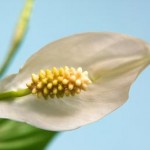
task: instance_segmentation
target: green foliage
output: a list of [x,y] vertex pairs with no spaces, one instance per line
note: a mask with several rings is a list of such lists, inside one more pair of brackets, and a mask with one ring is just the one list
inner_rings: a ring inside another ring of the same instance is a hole
[[53,139],[53,137],[58,133],[56,132],[52,132],[36,128],[24,123],[14,122],[16,121],[10,121],[5,119],[1,119],[0,122],[0,150],[43,150],[49,141]]

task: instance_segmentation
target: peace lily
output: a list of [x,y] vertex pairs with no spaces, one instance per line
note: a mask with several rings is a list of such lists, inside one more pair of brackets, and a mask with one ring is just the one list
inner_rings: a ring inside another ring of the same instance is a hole
[[118,108],[127,100],[130,87],[139,74],[150,62],[150,49],[148,44],[141,40],[124,35],[115,33],[84,33],[65,38],[49,44],[31,56],[17,74],[13,74],[0,81],[0,118],[8,118],[19,121],[28,123],[37,127],[48,130],[61,131],[74,129],[98,120]]

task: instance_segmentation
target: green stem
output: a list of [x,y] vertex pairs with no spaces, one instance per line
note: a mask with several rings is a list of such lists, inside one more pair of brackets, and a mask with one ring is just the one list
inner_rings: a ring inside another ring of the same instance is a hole
[[26,33],[29,21],[29,19],[31,15],[32,8],[34,0],[27,0],[23,10],[20,17],[19,21],[16,27],[16,31],[15,31],[13,36],[11,45],[7,55],[1,67],[0,68],[0,76],[1,78],[6,71],[13,57],[16,53],[25,36],[25,32]]
[[0,93],[0,100],[6,100],[4,99],[11,100],[12,100],[12,98],[20,97],[25,96],[31,94],[31,90],[27,88],[26,89],[22,89],[17,91],[7,91],[9,92]]

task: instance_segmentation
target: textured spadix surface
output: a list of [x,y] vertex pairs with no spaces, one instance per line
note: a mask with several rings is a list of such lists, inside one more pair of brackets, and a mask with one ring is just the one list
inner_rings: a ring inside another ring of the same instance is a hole
[[26,88],[26,84],[30,79],[31,73],[38,73],[40,69],[45,69],[55,67],[60,67],[67,66],[76,68],[81,67],[89,72],[89,76],[93,82],[89,87],[87,91],[73,97],[65,97],[62,99],[50,99],[46,101],[43,99],[38,99],[35,95],[30,95],[18,98],[11,101],[0,101],[0,118],[8,118],[28,123],[40,128],[57,131],[74,129],[97,120],[103,117],[123,104],[128,98],[129,90],[131,85],[139,74],[150,62],[150,54],[149,45],[145,42],[141,40],[124,35],[113,33],[84,33],[65,38],[49,44],[30,57],[20,71],[16,74],[10,76],[0,81],[0,92],[15,90]]

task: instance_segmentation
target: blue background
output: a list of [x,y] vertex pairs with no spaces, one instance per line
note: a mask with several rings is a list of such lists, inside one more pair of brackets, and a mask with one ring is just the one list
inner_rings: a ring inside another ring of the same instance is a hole
[[[24,41],[20,49],[6,74],[17,72],[18,70],[24,63],[29,56],[48,43],[55,40],[75,33],[91,31],[107,31],[124,33],[141,38],[147,41],[150,41],[150,0],[77,0],[73,1],[69,0],[36,0],[31,19],[28,32]],[[90,149],[99,150],[140,150],[150,150],[150,74],[150,67],[147,67],[140,75],[130,90],[130,97],[126,104],[114,112],[98,122],[85,126],[77,130],[62,133],[57,136],[51,145],[48,146],[46,150],[92,150]],[[0,1],[0,63],[2,63],[4,57],[9,47],[11,37],[21,10],[25,1],[23,0],[7,0],[3,1]]]

